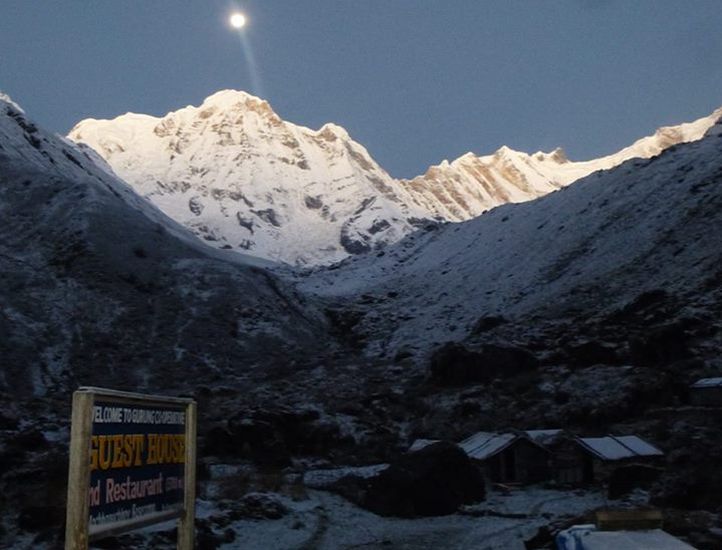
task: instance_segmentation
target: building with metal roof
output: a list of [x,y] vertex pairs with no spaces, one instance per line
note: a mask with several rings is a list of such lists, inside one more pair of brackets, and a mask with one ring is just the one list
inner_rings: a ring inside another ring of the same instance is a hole
[[722,377],[715,377],[711,378],[705,378],[698,380],[690,386],[690,395],[692,404],[700,406],[707,406],[722,407]]
[[470,458],[478,460],[485,460],[508,447],[518,436],[511,433],[502,433],[502,434],[486,432],[478,432],[458,444],[466,453]]
[[421,450],[433,444],[440,442],[442,440],[434,439],[425,439],[416,439],[409,448],[407,452],[416,452]]
[[698,380],[690,387],[697,388],[718,387],[722,387],[722,377],[714,377],[712,378],[705,378]]
[[488,478],[492,481],[503,483],[532,483],[547,480],[550,474],[549,466],[550,454],[544,447],[538,444],[523,433],[504,433],[478,432],[458,444],[466,453],[469,457],[482,465]]
[[658,457],[663,456],[663,452],[637,436],[613,436],[609,435],[604,437],[578,438],[577,440],[584,449],[604,461],[612,461],[644,457]]

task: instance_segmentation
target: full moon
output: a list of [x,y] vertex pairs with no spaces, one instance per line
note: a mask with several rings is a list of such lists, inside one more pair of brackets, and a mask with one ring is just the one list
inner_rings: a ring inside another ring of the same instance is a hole
[[241,13],[233,13],[230,17],[230,23],[233,28],[240,29],[244,27],[246,23],[246,16]]

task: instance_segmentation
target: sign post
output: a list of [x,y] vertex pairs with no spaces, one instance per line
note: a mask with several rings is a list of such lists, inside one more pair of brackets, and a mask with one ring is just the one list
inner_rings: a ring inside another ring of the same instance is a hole
[[90,541],[172,519],[178,518],[178,550],[193,549],[195,507],[196,403],[191,399],[144,395],[92,387],[81,387],[73,396],[65,550],[86,550]]

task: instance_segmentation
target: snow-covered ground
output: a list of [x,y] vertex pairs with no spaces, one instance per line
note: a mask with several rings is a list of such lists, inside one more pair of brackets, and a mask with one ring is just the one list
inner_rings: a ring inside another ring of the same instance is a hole
[[[232,529],[234,540],[220,546],[225,549],[266,550],[309,550],[376,549],[393,548],[412,550],[425,550],[433,548],[452,548],[460,550],[524,550],[523,541],[533,536],[540,527],[559,519],[569,519],[606,504],[603,495],[597,492],[572,492],[533,488],[516,489],[508,494],[491,492],[483,503],[467,507],[460,513],[447,516],[413,519],[381,517],[357,507],[340,497],[323,491],[309,491],[305,499],[296,501],[286,497],[277,497],[291,510],[283,518],[275,520],[240,520],[232,522],[217,531]],[[212,518],[220,512],[207,503],[201,503],[201,517]]]
[[[602,495],[592,493],[581,495],[551,491],[530,489],[516,491],[508,496],[492,495],[489,501],[483,504],[484,508],[504,513],[527,514],[528,518],[507,518],[495,516],[476,517],[463,514],[413,520],[380,517],[355,507],[339,497],[326,493],[311,493],[309,503],[313,506],[310,511],[318,519],[313,534],[313,547],[323,550],[346,548],[387,548],[426,549],[430,548],[483,549],[523,549],[523,539],[531,537],[541,525],[545,525],[553,519],[567,515],[574,516],[603,504]],[[252,538],[244,539],[241,534],[242,547],[263,548],[264,535],[260,535],[259,546],[253,546]],[[241,533],[248,525],[246,521],[239,525]],[[546,508],[547,504],[550,508],[548,515]]]

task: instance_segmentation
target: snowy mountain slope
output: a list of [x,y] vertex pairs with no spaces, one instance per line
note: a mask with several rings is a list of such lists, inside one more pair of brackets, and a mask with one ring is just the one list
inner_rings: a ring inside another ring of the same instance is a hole
[[212,244],[294,264],[330,262],[400,238],[412,230],[416,219],[426,213],[412,204],[409,193],[395,185],[393,179],[375,163],[364,148],[351,140],[342,128],[329,123],[317,131],[282,121],[264,101],[245,93],[227,90],[212,95],[199,107],[187,107],[159,119],[144,115],[127,114],[110,121],[87,120],[78,124],[68,135],[72,140],[90,145],[112,166],[113,170],[169,215]]
[[38,127],[10,102],[0,101],[0,263],[0,352],[4,357],[0,376],[0,404],[11,391],[14,397],[57,395],[80,384],[135,388],[183,388],[188,375],[206,383],[220,377],[240,379],[262,359],[266,368],[274,364],[276,354],[304,346],[310,335],[324,331],[322,317],[265,267],[262,260],[209,248],[134,192],[129,186],[98,167],[84,152]]
[[492,155],[479,156],[469,153],[450,163],[446,162],[411,180],[394,180],[341,127],[329,123],[317,131],[282,121],[266,102],[243,92],[226,90],[208,97],[200,107],[188,107],[159,118],[128,113],[113,120],[83,120],[71,131],[68,138],[94,148],[119,175],[167,214],[213,245],[302,266],[327,263],[393,243],[417,228],[422,219],[465,221],[501,204],[525,201],[544,195],[594,171],[609,168],[633,157],[650,157],[676,142],[697,140],[712,123],[713,115],[690,124],[662,129],[614,155],[587,162],[569,162],[561,150],[530,155],[504,147]]
[[661,289],[680,297],[681,301],[690,305],[703,303],[722,276],[722,126],[715,125],[701,141],[675,146],[651,160],[634,159],[608,171],[595,173],[562,190],[523,204],[505,205],[471,221],[442,226],[435,230],[413,234],[385,251],[384,255],[348,259],[332,271],[318,270],[301,282],[302,289],[322,295],[365,313],[356,328],[375,344],[368,347],[370,353],[393,353],[406,344],[424,351],[445,340],[465,339],[477,319],[490,314],[529,322],[535,316],[563,319],[590,317],[623,305],[645,291]]
[[446,161],[429,169],[424,175],[408,180],[399,180],[400,184],[414,195],[416,204],[426,209],[429,214],[451,221],[463,221],[477,216],[491,208],[502,204],[528,201],[561,188],[596,171],[610,169],[632,158],[649,158],[657,155],[672,145],[700,139],[722,114],[722,107],[709,116],[681,125],[661,128],[653,135],[641,139],[630,146],[614,154],[589,161],[575,162],[567,159],[561,148],[550,153],[538,152],[531,155],[505,147],[501,148],[492,155],[480,156],[468,153],[450,163]]

